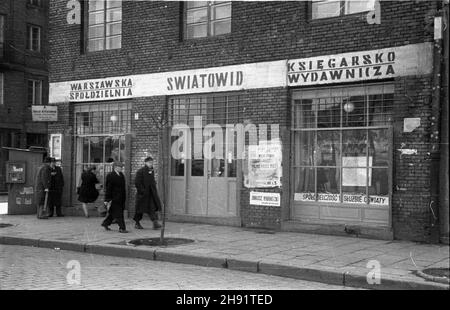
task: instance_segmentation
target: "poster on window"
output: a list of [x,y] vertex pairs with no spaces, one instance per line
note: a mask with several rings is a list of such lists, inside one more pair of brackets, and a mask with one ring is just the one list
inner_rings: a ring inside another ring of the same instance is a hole
[[260,188],[281,187],[281,182],[282,168],[281,164],[282,160],[282,150],[281,141],[277,140],[272,141],[262,141],[257,145],[252,145],[248,146],[248,153],[247,157],[248,161],[248,170],[246,174],[244,174],[244,183],[247,188]]
[[52,134],[50,137],[50,156],[55,158],[57,160],[61,160],[62,136],[61,134]]
[[[363,186],[367,186],[367,170],[369,171],[368,182],[369,182],[368,186],[371,186],[372,170],[371,168],[367,169],[367,156],[348,156],[346,157],[342,157],[343,172],[342,173],[342,186],[355,186],[359,187]],[[368,166],[372,166],[373,157],[370,155]],[[356,168],[360,166],[362,168]]]

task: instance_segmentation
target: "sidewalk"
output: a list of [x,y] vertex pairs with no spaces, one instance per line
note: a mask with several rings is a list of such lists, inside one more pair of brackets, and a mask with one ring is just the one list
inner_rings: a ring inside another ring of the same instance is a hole
[[[132,257],[231,269],[275,275],[333,284],[376,289],[449,289],[449,285],[428,281],[418,276],[413,272],[427,268],[449,268],[449,246],[422,244],[411,242],[372,240],[353,237],[343,237],[284,232],[266,233],[256,230],[234,227],[167,222],[166,227],[166,237],[195,239],[194,243],[169,247],[159,247],[120,245],[118,243],[140,238],[160,237],[160,231],[152,230],[150,221],[143,221],[144,230],[135,230],[131,220],[126,220],[129,234],[119,234],[117,225],[111,225],[112,231],[105,231],[100,225],[102,218],[64,217],[38,221],[35,216],[16,216],[0,215],[0,224],[10,223],[14,226],[0,228],[0,244],[11,244],[51,248],[107,255]],[[377,260],[381,267],[381,284],[368,285],[366,275],[373,269],[366,266],[372,260]]]

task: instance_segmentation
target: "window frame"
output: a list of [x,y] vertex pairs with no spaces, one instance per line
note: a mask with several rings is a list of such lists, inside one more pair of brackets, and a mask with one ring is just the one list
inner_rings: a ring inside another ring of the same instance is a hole
[[[26,45],[26,49],[31,52],[40,53],[41,51],[42,28],[42,27],[37,25],[31,24],[27,24],[27,33],[26,40],[27,44]],[[37,45],[38,43],[37,49],[34,49],[33,42],[33,29],[37,29],[38,31],[38,36]]]
[[[328,91],[341,88],[344,89],[348,87],[361,87],[364,91],[364,96],[368,99],[370,95],[366,88],[379,85],[383,87],[382,95],[391,95],[393,104],[395,93],[395,88],[393,82],[383,82],[381,83],[373,83],[363,86],[355,84],[344,86],[311,87],[300,89],[295,89],[292,94],[292,104],[291,106],[292,124],[290,129],[291,135],[290,167],[292,172],[290,177],[291,183],[290,187],[291,193],[291,206],[301,205],[318,206],[329,206],[341,208],[377,208],[377,206],[369,203],[369,199],[363,203],[350,203],[344,201],[344,196],[343,173],[344,169],[366,169],[365,197],[378,196],[375,194],[370,194],[369,177],[378,169],[386,169],[388,174],[388,192],[386,196],[389,200],[388,206],[390,214],[392,206],[393,150],[393,143],[394,109],[392,112],[392,117],[390,121],[385,124],[381,124],[371,125],[367,119],[364,126],[348,127],[343,126],[343,120],[340,121],[339,127],[317,127],[318,113],[315,117],[315,127],[297,127],[296,108],[295,100],[297,96],[294,94],[300,90],[303,92],[310,91]],[[364,131],[368,138],[372,130],[386,130],[388,143],[388,160],[386,165],[377,165],[373,162],[369,163],[370,151],[369,143],[366,146],[366,152],[365,156],[367,161],[365,166],[351,166],[343,165],[343,146],[342,141],[345,132]],[[318,133],[334,132],[338,132],[340,146],[338,162],[334,165],[320,165],[315,161],[311,164],[302,164],[301,160],[296,163],[297,152],[302,144],[299,144],[296,139],[299,134],[308,133],[313,133],[313,149],[317,151],[317,139]],[[339,198],[339,202],[333,202],[331,203],[317,200],[319,194],[317,177],[318,169],[336,169],[339,176],[339,182],[337,186]],[[315,201],[296,201],[294,197],[298,185],[296,181],[296,173],[300,173],[300,169],[312,169],[315,176],[313,180],[314,184],[314,189]],[[385,87],[390,87],[394,88],[392,92],[385,92]],[[365,114],[370,115],[368,110]],[[390,106],[393,109],[394,105]]]
[[[224,5],[230,5],[230,14],[229,18],[218,19],[212,20],[212,10],[215,5],[214,2],[216,1],[203,1],[207,3],[206,7],[207,9],[206,32],[206,36],[198,37],[188,37],[188,30],[187,15],[188,11],[187,2],[183,2],[182,14],[183,18],[182,26],[183,32],[182,38],[186,41],[191,40],[205,39],[209,38],[220,37],[232,34],[232,1],[225,1],[224,3],[216,4],[217,6]],[[214,22],[224,20],[229,20],[230,24],[230,32],[225,33],[217,35],[212,33],[211,28]],[[192,23],[188,25],[200,24],[198,23]]]
[[0,47],[1,49],[4,45],[6,37],[6,15],[4,14],[0,14]]
[[4,82],[5,84],[4,73],[2,72],[0,72],[0,106],[3,106],[5,104],[4,101]]
[[[123,1],[120,1],[121,5],[120,6],[121,14],[120,25],[121,29],[120,33],[120,47],[106,49],[107,39],[119,36],[119,35],[112,35],[106,36],[108,24],[119,23],[119,21],[107,22],[107,15],[108,11],[107,4],[109,0],[103,0],[103,9],[94,11],[95,12],[103,12],[103,21],[101,25],[103,25],[103,33],[101,37],[95,37],[103,39],[103,45],[102,49],[96,50],[90,50],[89,47],[90,39],[89,34],[90,24],[89,20],[90,6],[90,0],[86,0],[88,1],[83,2],[82,6],[84,22],[83,33],[83,39],[84,45],[83,52],[87,53],[91,53],[102,52],[110,50],[118,50],[122,48],[123,30]],[[115,7],[114,10],[120,7]],[[100,22],[99,24],[93,24],[95,25],[100,25]]]
[[43,1],[41,0],[28,0],[27,3],[27,5],[35,7],[42,7],[43,5]]
[[[356,12],[350,13],[346,12],[347,8],[347,4],[353,0],[337,0],[332,2],[339,2],[340,4],[339,15],[334,16],[318,17],[314,17],[313,12],[313,7],[315,3],[321,3],[321,2],[325,3],[332,0],[310,0],[309,3],[309,14],[310,20],[323,20],[335,18],[342,18],[346,16],[349,16],[357,14],[363,14],[369,12],[374,9],[374,8]],[[374,5],[376,0],[373,0],[373,5]]]
[[[43,80],[35,79],[27,79],[27,103],[28,107],[30,107],[36,105],[42,105],[43,103]],[[39,85],[38,92],[39,90],[39,103],[37,103],[36,98],[36,93],[37,85]],[[29,102],[30,96],[30,92],[29,94],[30,88],[30,82],[32,83],[32,87],[31,88],[32,92],[31,97],[31,103]]]

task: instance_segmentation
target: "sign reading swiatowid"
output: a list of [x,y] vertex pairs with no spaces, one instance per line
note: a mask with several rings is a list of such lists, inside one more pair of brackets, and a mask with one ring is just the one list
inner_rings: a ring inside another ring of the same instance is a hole
[[399,76],[403,76],[421,74],[429,74],[432,67],[430,61],[432,57],[426,57],[431,55],[431,45],[418,44],[413,45],[376,50],[355,52],[333,55],[321,56],[301,59],[289,60],[287,64],[287,80],[288,86],[299,86],[349,82],[391,78]]

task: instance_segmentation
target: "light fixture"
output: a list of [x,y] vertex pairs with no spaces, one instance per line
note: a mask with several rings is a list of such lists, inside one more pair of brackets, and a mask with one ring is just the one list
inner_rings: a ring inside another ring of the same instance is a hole
[[351,102],[346,102],[343,107],[343,108],[346,113],[349,113],[353,112],[355,107],[353,103]]
[[115,115],[111,115],[110,120],[113,122],[117,121],[117,116]]

